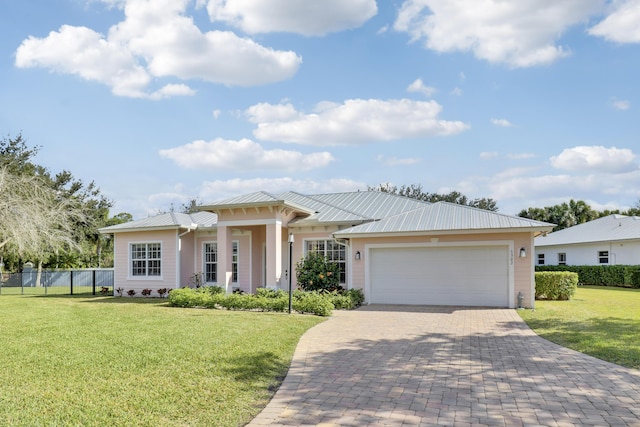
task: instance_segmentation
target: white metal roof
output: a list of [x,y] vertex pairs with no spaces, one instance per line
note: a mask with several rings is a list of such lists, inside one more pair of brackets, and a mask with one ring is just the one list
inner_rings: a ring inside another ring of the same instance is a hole
[[614,214],[554,232],[544,236],[536,237],[534,245],[538,247],[557,245],[579,244],[608,241],[616,241],[640,239],[640,217],[636,216],[629,216]]
[[213,227],[217,222],[217,215],[210,212],[198,212],[191,214],[170,212],[146,218],[102,228],[99,231],[106,234],[125,231],[137,231],[142,229],[146,230],[153,229],[190,228]]
[[276,195],[265,192],[252,193],[200,207],[205,210],[193,214],[169,213],[100,229],[101,233],[107,233],[170,228],[189,228],[196,224],[198,228],[215,226],[217,222],[217,215],[205,209],[230,209],[242,207],[276,205],[288,206],[297,209],[302,215],[291,223],[300,226],[312,224],[346,224],[354,226],[341,231],[335,234],[345,237],[361,234],[380,233],[401,233],[439,231],[524,229],[529,230],[550,231],[554,225],[527,219],[445,202],[440,202],[433,204],[393,194],[375,191],[360,191],[356,192],[308,195],[293,192],[288,192]]
[[461,231],[494,230],[511,230],[550,231],[555,225],[519,217],[501,214],[496,212],[445,202],[438,202],[377,221],[364,224],[337,232],[335,236],[347,237],[355,235],[394,233]]

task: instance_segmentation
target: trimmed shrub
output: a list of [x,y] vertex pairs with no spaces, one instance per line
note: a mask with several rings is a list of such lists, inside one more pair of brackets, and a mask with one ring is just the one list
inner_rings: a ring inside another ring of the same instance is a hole
[[560,300],[569,300],[574,294],[577,288],[578,280],[578,274],[573,272],[568,272],[535,272],[535,295],[536,299]]
[[201,288],[203,292],[209,293],[211,295],[220,294],[224,294],[225,292],[224,288],[220,286],[205,286]]
[[632,287],[637,289],[640,288],[640,269],[637,269],[632,272],[630,280],[630,283]]
[[359,289],[349,289],[351,290],[336,291],[328,292],[323,294],[330,298],[330,300],[336,309],[341,310],[348,310],[356,308],[362,305],[364,301],[364,293]]
[[181,288],[179,289],[175,289],[170,292],[168,296],[169,305],[176,307],[195,307],[194,301],[196,300],[196,291],[190,288]]
[[[219,291],[203,288],[182,288],[171,291],[168,298],[170,306],[187,308],[200,307],[212,309],[243,310],[284,312],[288,311],[289,303],[288,292],[281,290],[274,290],[262,288],[258,288],[255,294],[220,293]],[[364,300],[364,295],[362,291],[356,289],[347,291],[309,291],[295,290],[292,295],[292,308],[295,312],[312,314],[320,316],[330,316],[335,308],[342,309],[352,309],[361,305]]]
[[549,271],[568,271],[577,273],[579,277],[577,282],[581,285],[614,286],[621,287],[633,287],[640,288],[640,279],[636,273],[640,271],[640,267],[636,265],[596,265],[594,266],[536,266],[535,270],[538,272]]
[[312,252],[305,258],[296,263],[296,277],[298,287],[306,291],[326,290],[330,291],[342,289],[339,283],[340,272],[339,265],[320,254]]
[[308,292],[296,291],[291,305],[296,312],[314,314],[320,316],[331,316],[334,306],[330,300],[330,299],[315,291]]

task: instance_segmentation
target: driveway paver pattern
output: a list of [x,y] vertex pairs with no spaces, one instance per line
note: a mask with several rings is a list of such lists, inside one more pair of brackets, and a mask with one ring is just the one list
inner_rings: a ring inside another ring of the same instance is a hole
[[268,405],[248,426],[585,426],[640,426],[640,371],[621,367],[559,346],[539,337],[524,323],[515,310],[459,307],[425,307],[372,305],[349,311],[335,311],[331,318],[309,330],[301,339],[284,382]]

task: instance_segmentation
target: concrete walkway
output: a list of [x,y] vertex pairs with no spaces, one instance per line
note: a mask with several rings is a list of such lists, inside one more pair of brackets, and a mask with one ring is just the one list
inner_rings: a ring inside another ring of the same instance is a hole
[[640,426],[640,371],[628,369],[581,354],[546,341],[533,333],[514,310],[447,307],[367,306],[354,311],[336,311],[330,319],[308,331],[299,343],[286,379],[267,407],[248,426],[254,426],[485,426]]

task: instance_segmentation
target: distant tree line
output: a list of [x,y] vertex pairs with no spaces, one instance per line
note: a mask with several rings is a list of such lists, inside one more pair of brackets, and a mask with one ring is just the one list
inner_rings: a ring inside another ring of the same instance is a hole
[[[640,216],[640,199],[633,208],[626,210],[609,210],[597,211],[584,201],[571,199],[570,201],[548,207],[530,207],[521,211],[517,216],[558,225],[552,231],[556,231],[596,219],[614,214],[618,214],[630,216]],[[399,187],[387,183],[372,187],[368,187],[368,191],[379,191],[403,196],[433,203],[442,201],[464,205],[496,212],[498,211],[497,202],[490,198],[482,198],[470,199],[457,191],[442,194],[425,192],[420,184],[403,185]]]
[[19,271],[27,260],[42,268],[79,268],[113,266],[113,243],[98,232],[98,228],[132,220],[130,213],[122,213],[109,219],[109,210],[113,203],[102,195],[94,182],[86,184],[65,170],[54,174],[44,167],[35,163],[34,158],[41,147],[29,147],[21,134],[16,137],[3,137],[0,141],[0,271]]
[[374,187],[368,187],[368,191],[377,191],[399,195],[427,202],[434,203],[441,201],[464,205],[496,212],[498,211],[497,202],[490,198],[485,198],[469,199],[464,195],[457,191],[442,194],[425,192],[420,184],[403,185],[400,187],[394,186],[388,183],[384,183]]
[[618,214],[630,216],[635,216],[640,215],[640,201],[637,202],[635,206],[625,211],[617,210],[608,210],[598,211],[591,208],[591,206],[584,201],[571,199],[568,203],[563,203],[541,208],[534,207],[530,207],[521,211],[517,216],[550,223],[558,225],[552,231],[556,231],[614,214]]

